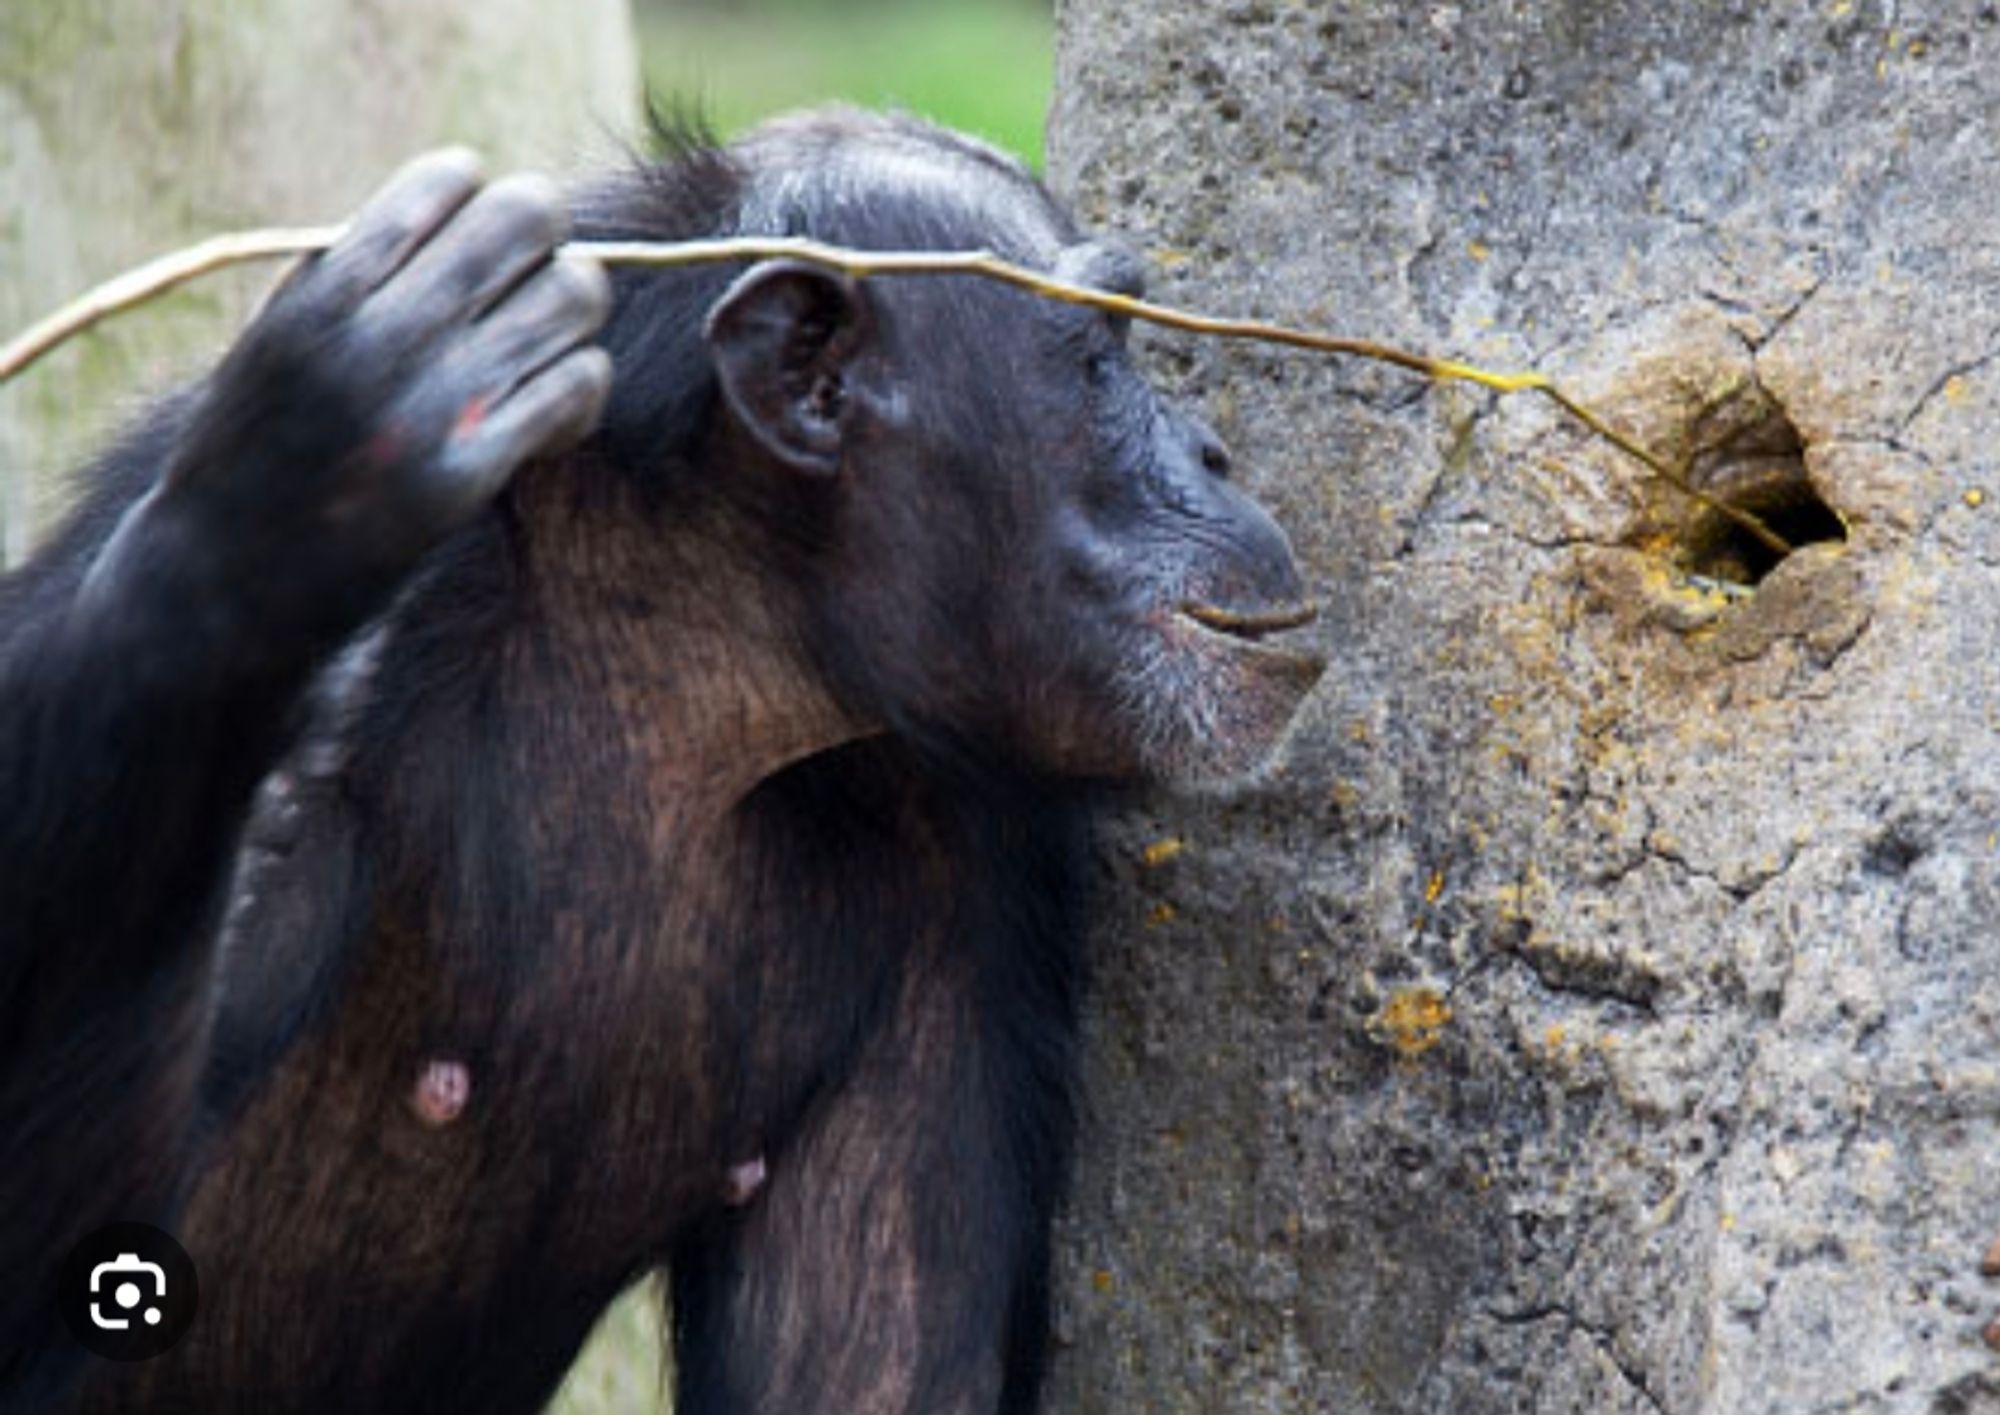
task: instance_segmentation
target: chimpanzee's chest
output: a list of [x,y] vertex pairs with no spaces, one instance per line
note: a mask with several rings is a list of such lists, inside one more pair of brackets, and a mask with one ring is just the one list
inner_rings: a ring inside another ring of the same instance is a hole
[[[288,1390],[316,1381],[371,1397],[406,1388],[408,1370],[452,1370],[439,1346],[488,1349],[510,1328],[525,1331],[516,1356],[558,1369],[603,1302],[689,1225],[725,1206],[746,1167],[778,1154],[800,1117],[841,1082],[844,1063],[882,1010],[910,941],[945,926],[930,851],[889,830],[814,817],[806,833],[759,818],[757,802],[742,833],[711,849],[621,859],[479,882],[477,900],[381,900],[352,953],[327,1019],[306,1029],[221,1129],[180,1229],[204,1274],[205,1320],[171,1359],[190,1392]],[[324,1307],[330,1291],[367,1308],[368,1342]]]
[[263,1210],[285,1249],[312,1248],[316,1234],[295,1225],[295,1205],[310,1204],[329,1240],[350,1253],[358,1234],[385,1260],[436,1253],[499,1270],[536,1245],[554,1265],[584,1269],[629,1262],[720,1202],[733,1170],[771,1150],[829,1085],[883,1003],[917,921],[902,909],[864,919],[838,891],[815,892],[811,908],[762,898],[748,911],[665,904],[653,919],[624,907],[611,912],[554,884],[544,949],[497,958],[489,938],[384,924],[373,933],[329,1025],[301,1037],[228,1135],[200,1192],[230,1192],[230,1227]]

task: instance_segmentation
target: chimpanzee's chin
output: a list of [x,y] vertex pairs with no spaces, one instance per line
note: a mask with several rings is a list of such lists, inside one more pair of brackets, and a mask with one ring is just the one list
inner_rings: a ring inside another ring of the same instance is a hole
[[1178,615],[1166,623],[1138,671],[1130,675],[1121,699],[1137,709],[1130,724],[1145,781],[1177,788],[1217,787],[1253,775],[1276,755],[1304,701],[1325,670],[1324,658],[1280,645],[1214,633]]
[[1256,776],[1277,757],[1308,695],[1325,672],[1324,658],[1260,645],[1245,645],[1231,654],[1228,670],[1236,680],[1227,690],[1228,705],[1217,717],[1216,730],[1204,740],[1193,741],[1183,767],[1172,775],[1171,784],[1184,788],[1212,788],[1225,786]]

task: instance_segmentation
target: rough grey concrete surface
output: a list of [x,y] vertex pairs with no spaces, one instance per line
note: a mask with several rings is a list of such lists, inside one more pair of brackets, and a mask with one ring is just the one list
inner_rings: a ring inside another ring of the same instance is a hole
[[1241,797],[1136,806],[1108,833],[1087,1153],[1064,1236],[1055,1409],[1067,1412],[1968,1412],[2000,1410],[2000,1356],[1981,1339],[2000,1301],[1979,1260],[2000,1226],[2000,126],[2000,12],[1976,3],[1330,3],[1066,0],[1050,171],[1090,220],[1150,254],[1162,297],[1550,372],[1622,425],[1803,539],[1847,531],[1768,566],[1726,526],[1539,402],[1281,350],[1142,335],[1154,369],[1202,401],[1291,533],[1328,608],[1318,631],[1335,664],[1279,770]]

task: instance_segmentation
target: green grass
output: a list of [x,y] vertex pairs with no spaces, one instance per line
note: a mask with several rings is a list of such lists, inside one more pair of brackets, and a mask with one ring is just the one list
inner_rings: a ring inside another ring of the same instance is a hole
[[746,5],[655,4],[642,6],[637,15],[646,76],[656,96],[695,99],[725,137],[776,111],[839,98],[875,107],[900,107],[986,138],[1039,167],[1052,77],[1053,22],[1049,8],[1029,0],[862,0],[841,5],[824,0],[760,0]]

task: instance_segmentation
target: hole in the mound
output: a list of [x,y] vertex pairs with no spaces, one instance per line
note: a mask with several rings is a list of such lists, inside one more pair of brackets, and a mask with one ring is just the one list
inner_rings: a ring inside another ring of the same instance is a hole
[[[1802,438],[1787,416],[1762,388],[1752,382],[1710,408],[1693,430],[1688,480],[1716,499],[1754,516],[1795,550],[1814,543],[1845,541],[1848,529],[1839,514],[1819,496],[1806,471]],[[1675,537],[1674,560],[1684,574],[1732,586],[1756,586],[1786,557],[1743,524],[1711,506],[1697,504]]]

